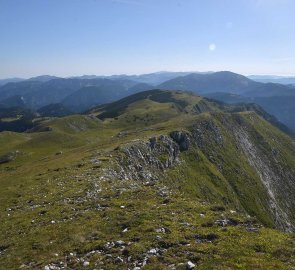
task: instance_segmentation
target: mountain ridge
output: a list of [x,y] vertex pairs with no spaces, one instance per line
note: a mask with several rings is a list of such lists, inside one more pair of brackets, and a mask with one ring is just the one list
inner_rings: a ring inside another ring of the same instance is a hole
[[32,269],[66,267],[78,270],[95,267],[111,269],[140,267],[150,269],[169,269],[173,263],[179,269],[186,269],[188,260],[201,269],[239,269],[242,262],[244,268],[255,269],[258,264],[261,270],[291,269],[294,262],[294,235],[295,213],[294,198],[295,146],[294,139],[281,131],[255,112],[260,108],[256,105],[230,105],[214,101],[183,91],[152,90],[138,93],[110,104],[97,107],[82,115],[40,119],[34,129],[26,133],[0,132],[0,211],[1,225],[0,244],[1,248],[0,267],[16,269],[23,265]]
[[[267,111],[275,116],[282,122],[294,131],[294,118],[292,104],[289,102],[284,103],[280,102],[273,102],[275,96],[279,96],[281,101],[291,99],[295,96],[295,87],[271,83],[261,83],[253,81],[241,75],[225,71],[220,72],[196,73],[181,73],[167,72],[139,75],[134,76],[138,79],[141,75],[145,78],[156,76],[176,76],[180,74],[184,76],[174,78],[163,83],[156,87],[150,84],[129,80],[130,76],[126,75],[110,76],[107,78],[99,78],[91,76],[86,79],[73,78],[69,79],[57,79],[51,77],[45,76],[45,82],[37,81],[26,81],[18,83],[10,83],[0,88],[0,102],[6,106],[15,106],[17,103],[20,106],[35,110],[48,105],[60,103],[67,106],[70,111],[81,113],[90,107],[108,102],[112,102],[136,92],[157,88],[183,90],[188,90],[206,96],[219,92],[230,92],[241,95],[244,102],[253,102],[257,101]],[[87,91],[83,91],[83,87],[101,87],[95,91],[94,89]],[[271,107],[272,103],[275,106]]]
[[257,96],[282,95],[295,95],[295,88],[284,85],[277,84],[271,83],[262,83],[256,82],[242,75],[231,72],[226,71],[217,72],[208,74],[190,74],[182,77],[176,78],[159,85],[159,88],[167,89],[184,90],[188,90],[193,91],[200,94],[218,92],[228,92],[234,94],[242,94],[249,97],[253,96]]

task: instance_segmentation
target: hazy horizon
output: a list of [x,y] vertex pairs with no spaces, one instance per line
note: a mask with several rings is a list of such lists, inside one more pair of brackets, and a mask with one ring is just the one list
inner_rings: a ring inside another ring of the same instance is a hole
[[149,74],[162,73],[176,72],[191,73],[210,73],[221,72],[226,71],[236,73],[247,77],[252,76],[259,76],[280,77],[284,78],[295,77],[295,74],[281,74],[283,75],[275,74],[246,74],[238,73],[234,71],[228,70],[207,71],[201,71],[181,70],[176,70],[174,71],[169,70],[165,71],[153,71],[145,73],[120,73],[100,74],[79,74],[73,75],[61,76],[54,74],[37,74],[27,77],[16,76],[6,77],[0,77],[0,80],[11,79],[21,79],[25,80],[41,76],[50,76],[62,78],[69,78],[87,76],[99,76],[97,77],[103,76],[107,76],[105,77],[112,76],[125,76],[123,75],[130,76],[137,76]]

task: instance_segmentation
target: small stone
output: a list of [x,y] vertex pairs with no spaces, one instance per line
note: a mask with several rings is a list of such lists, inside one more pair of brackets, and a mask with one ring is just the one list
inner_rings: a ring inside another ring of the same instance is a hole
[[55,224],[56,223],[53,219],[51,222],[51,224]]
[[247,227],[246,230],[250,232],[258,232],[258,229],[254,227]]
[[117,257],[115,260],[115,262],[119,264],[124,262],[124,261],[121,257]]
[[166,232],[165,228],[159,228],[155,230],[157,233],[165,233]]
[[84,261],[83,264],[84,267],[86,267],[90,265],[91,264],[87,261]]
[[186,267],[188,270],[190,270],[194,268],[195,266],[195,264],[190,261],[188,261]]
[[182,225],[189,226],[190,226],[190,223],[186,222],[179,223]]
[[142,263],[142,266],[145,266],[147,264],[148,258],[149,257],[145,257]]
[[150,249],[148,252],[148,254],[155,255],[157,254],[157,249],[153,248],[154,249]]
[[121,246],[125,245],[125,242],[121,240],[119,240],[115,242],[116,246]]
[[158,235],[154,238],[159,241],[160,239],[161,241],[162,237]]
[[124,209],[126,207],[122,205],[122,206],[119,207],[122,209]]
[[121,232],[126,233],[128,230],[128,228],[126,228]]

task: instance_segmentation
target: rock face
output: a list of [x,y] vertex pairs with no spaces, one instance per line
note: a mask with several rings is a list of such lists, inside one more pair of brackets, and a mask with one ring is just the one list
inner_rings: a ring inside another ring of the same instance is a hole
[[[295,227],[294,210],[295,204],[292,196],[295,192],[295,184],[294,171],[286,162],[287,157],[282,156],[278,149],[282,147],[279,140],[276,139],[274,135],[271,135],[275,145],[260,133],[242,117],[238,115],[224,115],[220,120],[224,128],[219,127],[212,122],[200,122],[193,126],[192,131],[193,138],[197,145],[207,157],[219,170],[227,179],[241,200],[241,184],[239,184],[232,178],[237,178],[242,175],[241,179],[249,179],[248,185],[244,187],[245,191],[253,186],[258,184],[262,186],[253,191],[258,202],[258,206],[271,216],[272,223],[278,228],[289,232],[294,231]],[[234,169],[230,171],[230,159],[224,154],[230,147],[234,147],[232,162],[236,164]],[[249,210],[254,210],[249,208],[250,203],[242,202],[243,206]],[[249,114],[250,120],[255,121],[258,116]],[[249,170],[244,170],[241,165],[249,166]],[[231,134],[230,139],[226,134]],[[266,197],[264,203],[262,197]],[[243,195],[245,198],[250,196]]]
[[174,131],[170,133],[170,136],[179,146],[180,151],[185,151],[189,149],[191,143],[190,136],[188,133],[179,131]]
[[159,176],[162,175],[165,170],[179,163],[179,159],[180,147],[172,138],[166,135],[162,135],[158,137],[153,137],[148,140],[150,141],[134,141],[126,145],[120,149],[120,155],[117,159],[117,164],[115,167],[115,171],[113,172],[118,178],[127,180],[130,179],[136,179],[140,180],[153,181],[159,179]]
[[[247,131],[248,127],[244,125],[234,129],[234,134],[235,134],[237,143],[241,148],[243,152],[247,157],[249,164],[254,168],[266,190],[268,195],[269,205],[276,227],[288,232],[294,231],[295,227],[291,220],[294,216],[294,211],[292,214],[292,210],[295,206],[294,201],[292,198],[295,191],[295,183],[294,172],[292,172],[283,166],[277,157],[278,155],[277,150],[272,149],[272,154],[266,155],[259,145],[256,145],[251,138],[251,135]],[[264,141],[261,141],[261,145],[263,145]]]
[[12,151],[4,155],[0,156],[0,164],[8,163],[9,162],[15,159],[19,153],[18,151]]
[[214,141],[216,144],[221,145],[223,141],[223,139],[221,131],[213,121],[204,120],[195,124],[192,128],[192,135],[194,140],[198,146],[202,148],[202,147],[206,145],[208,141]]
[[130,179],[153,180],[157,180],[159,176],[164,177],[162,175],[164,171],[180,163],[179,156],[180,152],[187,151],[191,144],[191,136],[188,132],[180,131],[173,131],[168,135],[162,135],[158,137],[152,137],[146,142],[140,140],[131,142],[120,149],[121,155],[117,160],[118,164],[117,164],[120,169],[116,171],[120,179]]
[[[291,196],[295,193],[294,169],[284,163],[285,158],[281,153],[279,141],[273,137],[274,145],[270,142],[268,137],[264,137],[243,118],[233,115],[225,114],[217,120],[201,120],[192,125],[189,131],[174,130],[167,135],[152,137],[148,141],[136,140],[120,147],[113,165],[108,172],[109,177],[125,180],[129,179],[152,182],[162,179],[168,179],[170,169],[177,168],[181,170],[186,166],[192,166],[187,164],[187,155],[195,156],[194,163],[202,162],[197,155],[201,152],[203,160],[207,159],[221,175],[220,181],[213,184],[220,186],[219,190],[222,195],[222,200],[235,204],[237,208],[243,209],[247,212],[258,217],[262,222],[286,231],[295,231],[295,203]],[[174,178],[181,179],[183,175],[179,172]],[[194,175],[191,174],[190,178],[194,179]],[[196,185],[200,180],[195,179]],[[204,196],[201,192],[200,196]]]

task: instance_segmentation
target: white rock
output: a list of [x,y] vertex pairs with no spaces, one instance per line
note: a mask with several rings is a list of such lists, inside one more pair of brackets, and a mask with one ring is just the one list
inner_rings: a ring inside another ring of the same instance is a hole
[[125,261],[120,257],[118,257],[114,260],[118,263],[123,263]]
[[152,255],[156,255],[157,254],[157,250],[154,248],[152,249],[151,249],[147,252]]
[[187,269],[189,269],[189,270],[194,268],[195,266],[195,264],[190,261],[188,261],[187,264]]
[[115,243],[117,246],[121,246],[125,245],[125,242],[121,240],[116,241]]
[[162,237],[158,235],[154,238],[157,240],[161,240],[162,238]]
[[125,228],[122,232],[124,233],[128,231],[128,228]]
[[166,232],[165,228],[159,228],[155,230],[157,233],[165,233]]
[[142,261],[142,266],[145,266],[147,263],[148,258],[146,256],[143,262]]
[[91,264],[87,261],[84,261],[83,264],[84,267],[86,267],[90,265]]

